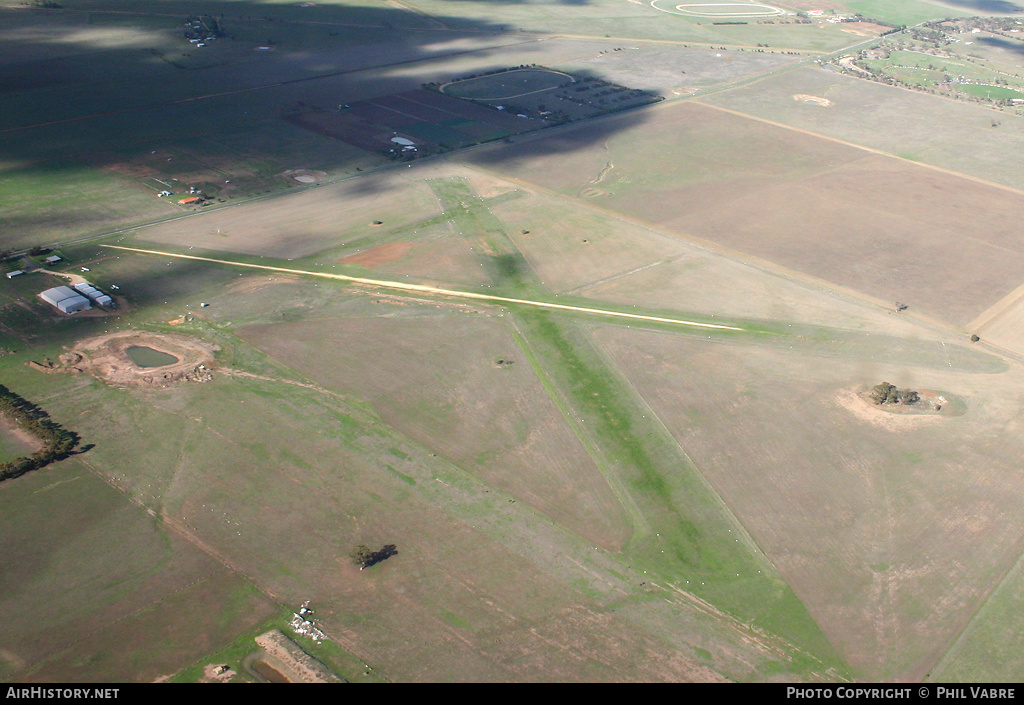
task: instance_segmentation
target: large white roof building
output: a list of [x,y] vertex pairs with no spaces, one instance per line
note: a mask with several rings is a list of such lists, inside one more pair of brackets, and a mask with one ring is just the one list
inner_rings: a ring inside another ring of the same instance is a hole
[[71,314],[91,308],[89,299],[76,292],[68,286],[59,286],[47,290],[39,294],[41,298],[57,308],[64,313]]

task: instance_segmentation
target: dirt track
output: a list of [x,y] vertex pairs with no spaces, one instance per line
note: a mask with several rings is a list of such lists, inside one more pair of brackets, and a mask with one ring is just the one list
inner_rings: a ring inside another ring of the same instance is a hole
[[395,281],[379,280],[344,275],[244,263],[218,259],[111,245],[100,245],[108,248],[126,251],[264,270],[311,276],[358,283],[376,287],[486,301],[523,305],[558,310],[564,310],[610,317],[614,317],[708,329],[743,331],[740,327],[691,321],[680,319],[652,316],[592,308],[521,299],[447,289]]

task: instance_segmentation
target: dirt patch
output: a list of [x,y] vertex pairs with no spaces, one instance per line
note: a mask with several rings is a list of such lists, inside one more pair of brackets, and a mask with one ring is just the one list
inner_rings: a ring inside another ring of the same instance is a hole
[[344,264],[352,264],[359,265],[368,269],[373,269],[400,259],[416,246],[413,242],[398,242],[386,243],[343,258],[339,261]]
[[861,36],[872,37],[878,36],[887,31],[889,31],[893,28],[866,22],[859,22],[857,23],[847,23],[846,26],[842,27],[842,31]]
[[[146,386],[163,387],[180,382],[203,382],[211,380],[213,376],[211,369],[214,353],[219,347],[198,339],[182,336],[133,331],[124,331],[94,338],[79,342],[71,352],[61,357],[61,365],[52,365],[51,371],[76,370],[86,372],[104,381],[120,386]],[[176,357],[178,362],[158,367],[143,368],[128,358],[127,349],[134,346],[147,347]]]
[[293,641],[279,630],[273,630],[255,638],[256,642],[263,650],[258,662],[270,667],[264,671],[272,670],[275,682],[278,675],[287,682],[297,683],[337,683],[343,681],[328,670],[323,664],[307,654]]
[[236,672],[225,665],[209,664],[203,668],[203,676],[200,682],[230,682],[236,676]]
[[794,94],[793,96],[794,100],[807,104],[823,107],[832,107],[833,103],[828,99],[817,96],[805,94]]
[[[42,449],[45,445],[35,435],[22,427],[18,423],[0,414],[0,435],[6,435],[13,439],[16,443],[25,449],[24,455],[30,455],[35,452]],[[2,659],[4,652],[0,649],[0,659]]]
[[317,183],[323,180],[327,177],[327,173],[323,171],[303,169],[288,169],[281,175],[288,180],[304,184],[310,184]]
[[916,428],[923,424],[936,422],[941,416],[952,415],[955,406],[954,401],[939,393],[924,391],[920,391],[921,402],[906,406],[897,404],[877,405],[867,398],[868,390],[851,388],[842,390],[836,396],[835,401],[843,408],[851,412],[855,417],[883,429],[896,432]]

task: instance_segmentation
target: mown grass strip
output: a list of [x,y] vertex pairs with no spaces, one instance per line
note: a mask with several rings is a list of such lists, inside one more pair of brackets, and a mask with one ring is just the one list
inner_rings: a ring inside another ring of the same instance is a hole
[[374,279],[322,272],[317,272],[204,257],[104,244],[102,247],[132,252],[263,270],[318,277],[402,291],[438,295],[547,309],[560,310],[588,314],[715,330],[744,331],[742,327],[708,323],[658,316],[653,316],[589,307],[569,305],[448,289],[410,283]]

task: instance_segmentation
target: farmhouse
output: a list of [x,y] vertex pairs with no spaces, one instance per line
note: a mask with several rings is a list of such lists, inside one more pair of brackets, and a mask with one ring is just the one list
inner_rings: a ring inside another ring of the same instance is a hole
[[47,290],[39,294],[41,298],[55,307],[62,312],[67,314],[71,314],[91,308],[91,305],[88,299],[67,286],[59,286]]

